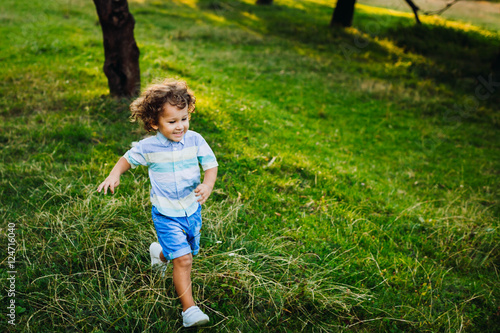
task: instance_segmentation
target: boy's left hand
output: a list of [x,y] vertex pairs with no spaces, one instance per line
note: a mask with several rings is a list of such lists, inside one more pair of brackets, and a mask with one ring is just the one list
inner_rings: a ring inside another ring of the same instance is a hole
[[201,184],[194,190],[195,194],[198,198],[198,200],[197,201],[201,203],[199,204],[204,204],[209,197],[212,191],[212,188],[205,184]]

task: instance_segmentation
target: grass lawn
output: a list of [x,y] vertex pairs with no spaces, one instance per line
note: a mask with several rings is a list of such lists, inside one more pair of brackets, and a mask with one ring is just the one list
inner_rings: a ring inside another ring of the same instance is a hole
[[[273,6],[254,6],[254,1],[164,0],[129,0],[130,9],[135,17],[143,86],[168,76],[186,80],[198,98],[190,128],[203,134],[215,152],[220,165],[216,189],[203,210],[204,224],[200,252],[193,263],[193,291],[199,306],[212,318],[206,332],[459,332],[496,332],[500,321],[499,236],[499,118],[500,88],[489,84],[490,65],[500,46],[498,27],[476,26],[427,16],[417,28],[412,14],[358,4],[352,29],[332,30],[327,27],[333,10],[332,1],[276,0]],[[151,271],[148,248],[156,236],[151,219],[147,170],[142,167],[126,173],[116,195],[99,195],[95,190],[130,144],[146,135],[139,125],[128,122],[130,100],[110,98],[102,67],[104,55],[100,28],[92,1],[3,0],[0,6],[0,134],[1,244],[5,252],[0,270],[5,292],[0,296],[3,314],[14,299],[16,327],[2,317],[1,331],[44,332],[170,332],[182,330],[181,311],[172,283],[170,266],[166,279]]]

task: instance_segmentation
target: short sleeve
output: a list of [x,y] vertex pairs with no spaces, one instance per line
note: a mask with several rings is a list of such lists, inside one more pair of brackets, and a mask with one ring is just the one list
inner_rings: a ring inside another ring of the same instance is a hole
[[123,157],[124,157],[131,166],[133,168],[134,168],[140,165],[146,166],[147,162],[143,154],[141,142],[133,142],[132,144],[132,148],[125,153]]
[[200,140],[198,144],[199,145],[198,150],[197,156],[198,160],[202,167],[203,171],[213,168],[218,166],[218,164],[215,156],[212,150],[208,144],[205,140],[205,139],[200,136]]

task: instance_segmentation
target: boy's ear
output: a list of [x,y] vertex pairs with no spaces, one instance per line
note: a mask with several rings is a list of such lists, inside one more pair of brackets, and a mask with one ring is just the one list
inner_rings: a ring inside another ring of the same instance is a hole
[[156,131],[157,131],[159,127],[158,126],[157,124],[152,124],[151,127],[152,128]]

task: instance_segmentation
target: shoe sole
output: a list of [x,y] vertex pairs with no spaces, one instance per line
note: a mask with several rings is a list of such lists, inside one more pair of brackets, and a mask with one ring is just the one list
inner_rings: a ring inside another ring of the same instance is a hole
[[202,319],[190,325],[185,325],[184,323],[184,327],[188,327],[199,326],[206,324],[209,322],[209,319]]

